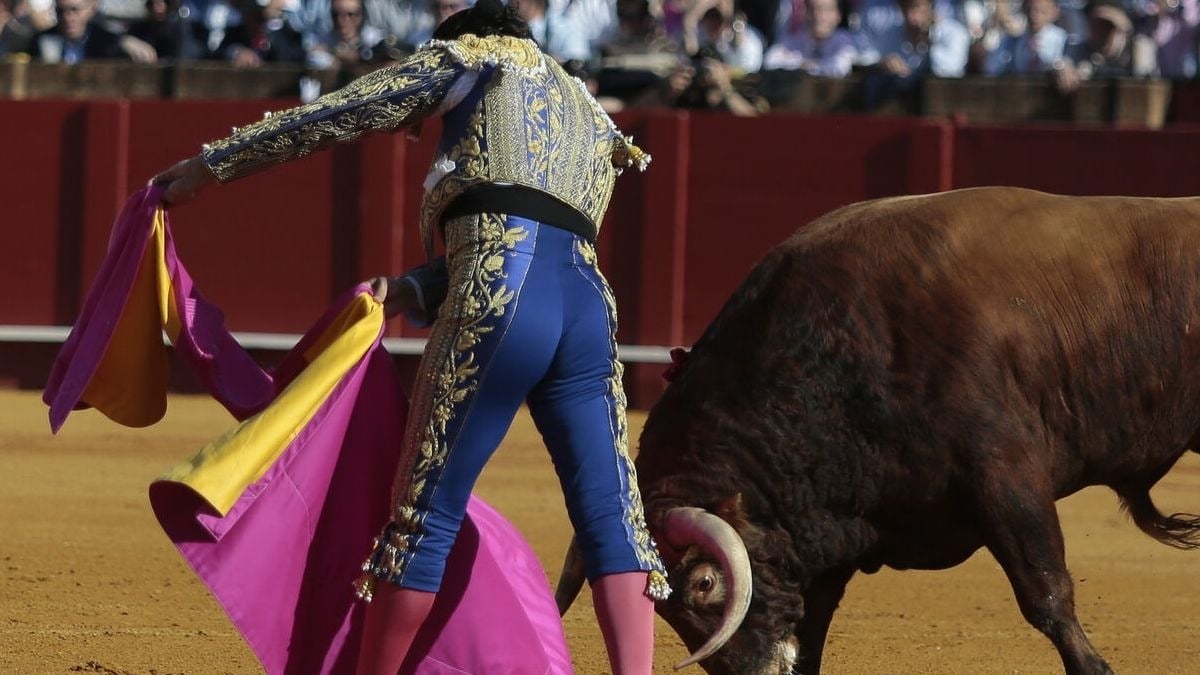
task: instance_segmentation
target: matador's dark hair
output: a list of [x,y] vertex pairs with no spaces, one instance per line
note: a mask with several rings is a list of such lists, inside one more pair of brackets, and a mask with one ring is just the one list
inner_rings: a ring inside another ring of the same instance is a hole
[[459,11],[442,22],[434,31],[433,38],[443,40],[453,39],[468,33],[483,37],[497,35],[532,39],[532,33],[527,23],[520,16],[514,3],[506,4],[499,0],[478,0],[472,8]]

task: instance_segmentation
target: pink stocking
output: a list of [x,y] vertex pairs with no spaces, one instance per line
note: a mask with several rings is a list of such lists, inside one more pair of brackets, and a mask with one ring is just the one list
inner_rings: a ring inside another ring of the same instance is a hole
[[653,670],[654,622],[653,601],[645,595],[647,580],[647,572],[630,572],[601,576],[591,585],[595,612],[604,638],[612,672],[616,675],[647,675]]
[[375,588],[373,600],[367,607],[358,662],[357,675],[395,675],[399,670],[418,631],[431,610],[436,593],[400,588],[388,582],[379,582]]

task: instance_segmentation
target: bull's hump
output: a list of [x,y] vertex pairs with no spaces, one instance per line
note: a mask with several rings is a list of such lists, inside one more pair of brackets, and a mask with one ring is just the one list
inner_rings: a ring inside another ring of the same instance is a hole
[[804,227],[783,245],[788,254],[818,264],[831,261],[858,268],[857,275],[890,274],[897,270],[921,268],[931,273],[940,270],[952,274],[968,269],[993,274],[1013,274],[1023,266],[1094,264],[1098,261],[1123,259],[1134,244],[1147,240],[1177,248],[1200,251],[1200,200],[1187,198],[1085,197],[1060,196],[1021,188],[995,187],[965,189],[936,194],[886,198],[852,205],[833,212]]

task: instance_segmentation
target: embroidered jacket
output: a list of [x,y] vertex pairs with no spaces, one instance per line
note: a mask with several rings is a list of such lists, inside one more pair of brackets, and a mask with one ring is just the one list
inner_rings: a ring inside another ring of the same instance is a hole
[[468,35],[449,41],[431,41],[405,60],[365,76],[309,104],[274,114],[204,147],[203,158],[221,183],[231,181],[268,167],[374,131],[392,131],[412,126],[428,117],[441,114],[445,125],[426,183],[420,223],[427,250],[432,251],[433,233],[444,209],[468,188],[486,183],[509,183],[540,189],[580,212],[599,227],[609,201],[616,176],[625,167],[645,168],[651,158],[623,136],[579,80],[569,75],[531,41],[504,36],[479,37]]

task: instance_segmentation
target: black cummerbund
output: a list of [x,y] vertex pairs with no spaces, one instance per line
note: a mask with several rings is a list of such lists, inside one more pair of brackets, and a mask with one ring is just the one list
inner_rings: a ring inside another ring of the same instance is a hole
[[547,193],[536,189],[514,184],[484,184],[472,188],[455,198],[443,212],[441,219],[442,223],[457,217],[487,213],[497,213],[518,216],[563,229],[578,235],[590,242],[594,242],[599,229],[582,213]]

